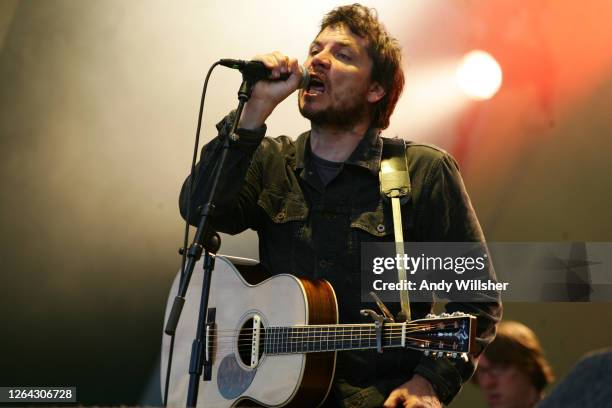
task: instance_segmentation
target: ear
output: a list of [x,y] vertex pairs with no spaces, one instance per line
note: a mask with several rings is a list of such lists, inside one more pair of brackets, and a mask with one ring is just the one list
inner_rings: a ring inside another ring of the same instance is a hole
[[379,101],[384,97],[386,93],[382,86],[377,82],[372,82],[372,83],[369,88],[367,96],[367,101],[370,103],[375,103]]

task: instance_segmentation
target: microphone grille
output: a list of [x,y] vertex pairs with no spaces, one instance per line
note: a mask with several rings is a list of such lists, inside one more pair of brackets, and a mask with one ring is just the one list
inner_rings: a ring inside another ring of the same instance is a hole
[[310,82],[310,75],[307,69],[302,65],[300,65],[300,67],[302,75],[300,82],[298,86],[298,89],[306,89],[308,86]]

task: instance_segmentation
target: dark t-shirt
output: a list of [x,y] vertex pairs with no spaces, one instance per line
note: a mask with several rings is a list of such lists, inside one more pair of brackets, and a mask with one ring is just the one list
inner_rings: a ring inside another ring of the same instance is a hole
[[339,162],[329,161],[318,156],[312,153],[312,163],[313,167],[321,179],[322,183],[326,186],[339,174],[342,169],[343,162]]

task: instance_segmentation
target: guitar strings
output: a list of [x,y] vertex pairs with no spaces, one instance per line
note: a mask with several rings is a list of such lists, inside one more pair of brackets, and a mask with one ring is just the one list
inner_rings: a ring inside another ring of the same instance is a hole
[[[333,351],[335,350],[309,350],[309,343],[316,343],[313,341],[308,342],[298,342],[286,343],[275,348],[273,343],[266,350],[266,343],[259,346],[263,348],[262,352],[271,355],[279,354],[298,353]],[[438,351],[447,352],[461,352],[463,351],[452,347],[455,343],[447,341],[449,339],[431,341],[407,336],[405,340],[410,343],[415,343],[410,348],[421,350],[426,348],[434,352]],[[347,348],[345,344],[338,346],[336,342],[332,342],[332,346],[339,347],[339,350],[364,349],[373,348],[373,345],[369,343],[367,346],[361,343],[357,345],[349,344]],[[225,352],[234,350],[234,345],[223,344],[219,347],[216,347],[217,352]],[[383,347],[401,347],[401,344],[392,344],[389,338],[388,343],[383,341]],[[244,345],[236,347],[239,351],[248,351],[252,347]],[[305,346],[300,350],[291,351],[289,347],[300,345]],[[435,347],[423,347],[425,343],[433,344]],[[318,345],[323,346],[322,341]]]
[[[334,336],[339,337],[350,337],[366,333],[375,333],[375,328],[371,327],[364,327],[364,328],[345,330],[336,329],[324,331],[318,331],[313,330],[301,331],[292,328],[288,330],[283,328],[279,330],[274,330],[274,328],[265,329],[261,329],[262,337],[266,336],[276,338],[282,337],[285,338],[289,337],[296,338],[314,338]],[[223,334],[220,335],[215,333],[211,334],[211,338],[229,338],[233,339],[240,338],[245,338],[250,341],[253,336],[251,333],[243,333],[241,329],[237,335]],[[384,327],[384,333],[402,333],[405,329],[402,327]],[[428,331],[431,332],[431,328],[407,329],[405,333],[415,333]],[[439,328],[434,328],[438,334],[441,331],[449,331],[449,329]],[[252,329],[246,331],[252,331]]]
[[[283,350],[279,349],[266,350],[265,346],[261,353],[269,355],[290,354],[301,354],[311,352],[316,352],[335,351],[333,350],[307,350],[291,351],[287,349]],[[406,341],[417,343],[413,346],[418,350],[424,347],[418,345],[429,341],[425,340],[411,337],[406,337]],[[374,347],[371,345],[358,345],[356,346],[350,346],[345,349],[342,345],[340,349],[347,350],[366,349]],[[233,351],[234,347],[216,347],[217,353]],[[453,344],[441,340],[437,340],[428,342],[439,345],[449,346]],[[454,352],[461,352],[449,348],[440,350],[435,348],[428,347],[431,351]],[[401,347],[401,344],[383,344],[383,347]],[[251,347],[238,347],[239,351],[251,350]],[[304,344],[303,342],[298,344]]]
[[[355,330],[346,331],[346,330],[312,331],[303,332],[299,331],[269,331],[262,330],[261,338],[284,339],[317,339],[333,337],[340,338],[359,336],[366,334],[375,336],[376,332],[374,328],[369,327]],[[250,342],[252,341],[253,335],[249,333],[241,333],[237,335],[222,335],[212,334],[210,338],[215,338],[221,341],[225,341],[226,339]],[[399,327],[397,328],[385,328],[383,333],[393,335],[398,333],[400,338],[403,331],[404,332],[403,328]],[[407,334],[427,331],[431,332],[431,330],[423,329],[414,330],[406,329],[405,333]],[[442,331],[437,331],[436,334]],[[443,331],[444,329],[439,329]]]
[[[329,342],[338,347],[337,343],[341,342],[340,348],[345,348],[345,342],[349,342],[348,349],[356,349],[371,348],[370,342],[376,341],[377,337],[373,324],[344,324],[340,326],[328,325],[313,325],[279,326],[261,327],[262,339],[260,346],[268,354],[287,354],[289,349],[301,346],[303,352],[307,352],[311,345],[318,343],[320,347],[325,343],[329,348]],[[421,339],[408,336],[408,334],[426,331],[442,331],[457,328],[454,322],[430,322],[426,323],[388,323],[393,326],[383,327],[383,343],[388,342],[387,347],[392,346],[391,342],[402,338],[405,327],[405,340],[413,342],[418,346],[428,342],[447,347],[446,351],[454,351],[450,346],[454,344],[451,339],[438,338],[428,339]],[[240,351],[249,351],[252,347],[252,332],[256,329],[247,327],[239,329],[215,329],[210,338],[215,339],[218,352],[231,350],[235,347]],[[353,342],[360,342],[356,346],[349,343]],[[368,347],[361,343],[368,342]],[[447,340],[451,340],[450,344]]]
[[[261,346],[271,345],[281,347],[285,347],[286,345],[323,343],[324,342],[328,343],[364,341],[370,342],[377,339],[376,333],[370,330],[365,333],[356,333],[332,336],[320,335],[279,337],[275,336],[270,338],[262,337]],[[400,339],[404,336],[396,330],[387,330],[383,332],[383,341],[390,341]],[[239,347],[252,347],[252,339],[234,341],[235,339],[228,341],[217,341],[217,344],[222,345],[235,343]],[[406,335],[405,338],[424,342],[439,343],[444,343],[448,340],[453,341],[453,339],[439,337],[431,339],[427,339],[417,338]]]
[[[262,331],[262,338],[265,340],[310,340],[319,341],[320,339],[337,338],[351,338],[357,336],[369,335],[376,336],[376,329],[372,328],[364,328],[359,330],[341,331],[336,330],[332,331],[325,331],[318,332],[312,331],[308,332],[292,331],[280,331],[270,332]],[[210,337],[219,341],[233,341],[237,339],[240,342],[251,342],[253,338],[252,334],[244,333],[237,335],[218,335],[212,334]],[[404,330],[400,327],[398,328],[385,328],[382,334],[387,335],[401,337]],[[424,332],[429,330],[423,329],[414,330],[406,329],[405,334]],[[439,333],[450,330],[439,329],[442,330],[433,333]]]
[[[330,328],[334,328],[338,330],[353,328],[370,328],[374,327],[372,323],[363,323],[361,324],[346,324],[338,325],[332,324],[310,325],[277,326],[261,327],[262,330],[279,328],[298,329]],[[406,327],[419,327],[428,328],[442,324],[447,325],[454,325],[454,323],[405,323]],[[215,329],[219,332],[238,332],[244,330],[255,330],[251,327],[245,327],[241,329]],[[391,324],[393,328],[403,328],[404,323],[386,323],[388,328]]]
[[[339,343],[344,344],[346,343],[351,344],[355,342],[359,344],[367,342],[368,344],[377,341],[375,335],[367,338],[336,339],[303,340],[300,339],[281,342],[277,342],[273,341],[269,342],[264,341],[260,343],[260,346],[265,347],[267,346],[280,348],[289,345],[294,345],[303,344],[307,345],[312,344],[317,344],[321,345],[330,343],[335,344]],[[456,342],[452,339],[425,339],[409,337],[405,339],[409,339],[426,343],[426,342],[438,344],[442,343],[443,344],[447,343],[452,345]],[[235,344],[239,348],[245,347],[249,348],[253,347],[251,343],[244,343],[240,344],[236,343],[216,343],[219,345],[231,345]],[[402,340],[402,336],[396,337],[387,337],[383,339],[383,343],[387,343],[391,344],[393,340]]]
[[[275,326],[263,327],[259,329],[262,333],[268,330],[305,330],[311,332],[318,328],[322,330],[334,331],[359,330],[373,330],[374,326],[371,324],[363,324],[361,325],[344,325],[340,326],[328,325],[316,325],[294,326]],[[440,324],[431,324],[427,325],[423,324],[406,324],[406,329],[419,330],[419,331],[444,330],[458,329],[453,325],[440,327]],[[231,336],[236,333],[241,333],[238,335],[251,335],[247,332],[258,330],[251,327],[246,327],[241,329],[213,329],[217,333],[223,333]],[[404,330],[404,325],[400,323],[390,323],[395,326],[385,326],[385,330]]]

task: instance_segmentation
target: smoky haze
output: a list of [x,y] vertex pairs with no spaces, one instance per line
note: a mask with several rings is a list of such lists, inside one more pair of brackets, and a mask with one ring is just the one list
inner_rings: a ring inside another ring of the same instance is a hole
[[[152,367],[160,345],[163,308],[170,281],[178,267],[176,252],[182,237],[181,221],[177,209],[178,190],[187,170],[202,71],[206,64],[196,46],[204,42],[196,39],[183,46],[172,39],[202,37],[204,31],[181,25],[182,12],[164,15],[173,8],[160,2],[127,2],[24,1],[2,3],[0,78],[0,170],[3,195],[0,206],[1,258],[4,291],[2,320],[10,335],[3,338],[2,360],[12,371],[2,370],[1,384],[79,384],[79,402],[86,404],[135,403]],[[254,256],[255,251],[236,246],[238,241],[227,245],[228,251]],[[197,9],[199,3],[183,4]]]

